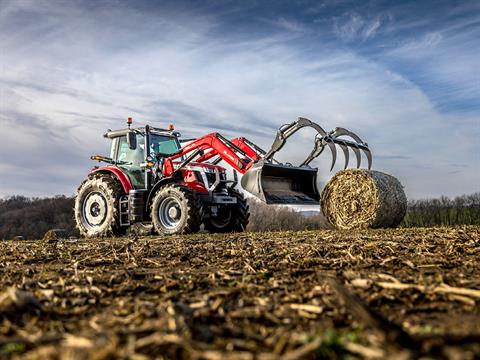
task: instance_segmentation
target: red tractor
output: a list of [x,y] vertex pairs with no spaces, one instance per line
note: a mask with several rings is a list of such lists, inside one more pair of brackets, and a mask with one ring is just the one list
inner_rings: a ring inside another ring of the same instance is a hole
[[[367,145],[359,137],[345,129],[339,128],[327,133],[317,124],[303,118],[281,127],[271,148],[268,153],[243,137],[229,140],[218,133],[212,133],[197,139],[182,140],[171,125],[167,130],[148,126],[132,129],[130,117],[127,128],[119,130],[109,130],[104,136],[112,141],[109,157],[94,155],[91,159],[106,162],[106,166],[93,168],[87,178],[79,187],[75,204],[75,218],[81,235],[88,237],[123,235],[132,224],[139,223],[152,226],[157,234],[183,234],[197,232],[202,225],[211,232],[245,231],[249,217],[249,207],[243,194],[236,189],[238,182],[237,172],[242,174],[241,185],[245,190],[268,204],[318,204],[319,194],[316,183],[317,169],[309,167],[309,163],[327,147],[332,151],[332,169],[336,159],[336,144],[342,148],[348,166],[348,148],[352,148],[357,157],[357,166],[360,165],[360,148],[367,156],[370,169],[371,155]],[[306,125],[317,130],[314,150],[300,166],[280,163],[274,159],[274,154],[283,147],[287,138]],[[227,179],[226,169],[218,164],[222,160],[233,169],[233,179]],[[356,141],[345,140],[339,136],[349,136]]]

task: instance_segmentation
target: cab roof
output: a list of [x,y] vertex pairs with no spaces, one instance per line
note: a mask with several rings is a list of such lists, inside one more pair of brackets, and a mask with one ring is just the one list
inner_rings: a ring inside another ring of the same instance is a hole
[[[127,135],[128,132],[132,130],[143,135],[144,135],[146,131],[146,127],[141,127],[137,128],[129,129],[127,128],[115,130],[108,129],[104,136],[106,138],[112,139],[118,137]],[[148,126],[148,132],[155,134],[173,137],[179,137],[180,133],[174,130],[165,129]]]

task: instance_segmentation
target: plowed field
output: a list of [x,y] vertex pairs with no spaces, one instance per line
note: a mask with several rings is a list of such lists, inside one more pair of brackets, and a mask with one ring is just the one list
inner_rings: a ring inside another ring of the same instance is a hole
[[255,233],[83,240],[17,241],[0,241],[0,357],[55,358],[81,359],[132,358],[245,359],[350,358],[414,358],[418,357],[469,358],[480,357],[480,227],[453,228],[373,230],[357,232],[322,231]]

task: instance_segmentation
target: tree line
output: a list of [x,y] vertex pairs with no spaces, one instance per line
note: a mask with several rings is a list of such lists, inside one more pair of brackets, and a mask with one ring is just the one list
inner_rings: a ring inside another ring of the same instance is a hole
[[[75,226],[73,210],[75,201],[73,197],[59,196],[48,198],[29,198],[22,196],[13,196],[0,200],[0,240],[12,239],[16,237],[21,237],[25,239],[42,239],[48,230],[55,229],[65,230],[65,235],[77,237],[79,233]],[[256,200],[250,200],[250,222],[247,228],[248,231],[270,231],[314,229],[325,228],[327,224],[321,215],[306,217],[290,208],[266,205]]]
[[[22,196],[12,196],[0,200],[0,239],[10,239],[20,236],[26,239],[41,239],[48,230],[55,229],[64,229],[66,236],[78,236],[73,215],[74,197],[59,196],[48,198],[30,198]],[[439,198],[431,199],[411,200],[408,204],[407,214],[402,224],[405,227],[420,227],[462,225],[480,225],[480,192],[469,195],[464,195],[450,198],[443,196]],[[248,231],[315,230],[329,227],[322,214],[306,217],[288,207],[270,206],[256,200],[250,200],[250,222],[247,228]]]
[[480,192],[468,195],[464,195],[451,198],[444,196],[437,198],[416,200],[412,200],[408,202],[407,212],[402,225],[406,227],[452,226],[453,225],[480,225]]
[[22,196],[13,196],[4,199],[0,199],[0,239],[11,239],[15,237],[20,236],[26,239],[41,239],[48,230],[53,229],[61,229],[65,230],[67,236],[78,236],[75,226],[73,215],[74,197],[58,196],[50,198],[30,198]]

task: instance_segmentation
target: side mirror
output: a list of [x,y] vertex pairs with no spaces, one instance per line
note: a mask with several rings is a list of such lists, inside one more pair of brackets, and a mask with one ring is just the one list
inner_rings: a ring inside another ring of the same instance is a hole
[[135,150],[137,147],[137,140],[135,131],[129,131],[127,134],[127,141],[130,150]]

